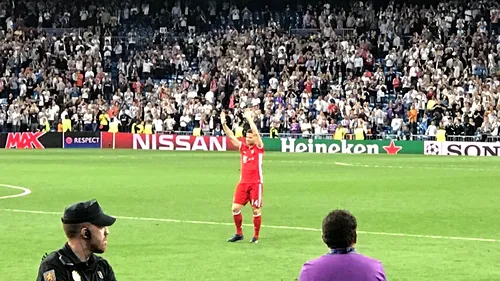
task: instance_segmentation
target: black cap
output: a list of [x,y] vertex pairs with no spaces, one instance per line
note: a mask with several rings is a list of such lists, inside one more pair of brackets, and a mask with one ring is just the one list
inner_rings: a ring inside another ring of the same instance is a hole
[[83,223],[87,222],[99,226],[110,226],[114,224],[116,220],[116,218],[110,216],[103,213],[103,212],[96,199],[88,201],[76,203],[66,208],[62,217],[61,220],[64,224],[76,224]]

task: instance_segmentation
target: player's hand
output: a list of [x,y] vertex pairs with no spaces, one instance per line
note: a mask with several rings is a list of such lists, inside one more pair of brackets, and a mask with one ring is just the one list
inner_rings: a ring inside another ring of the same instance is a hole
[[244,117],[248,120],[253,119],[253,112],[250,110],[245,110],[244,115]]
[[226,123],[226,115],[224,111],[222,111],[220,115],[221,123],[224,124]]

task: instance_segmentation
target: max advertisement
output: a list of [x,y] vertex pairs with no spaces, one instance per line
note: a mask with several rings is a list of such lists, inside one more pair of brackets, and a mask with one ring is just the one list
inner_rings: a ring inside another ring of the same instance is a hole
[[14,133],[8,133],[0,135],[0,147],[7,149],[34,149],[57,148],[62,148],[62,133],[27,132],[18,132]]

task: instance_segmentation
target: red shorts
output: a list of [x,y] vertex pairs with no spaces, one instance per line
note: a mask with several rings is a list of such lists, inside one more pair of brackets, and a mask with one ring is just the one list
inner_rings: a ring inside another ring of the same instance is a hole
[[249,201],[253,208],[261,208],[262,206],[263,185],[260,183],[239,183],[237,186],[234,194],[233,203],[239,204],[245,206]]

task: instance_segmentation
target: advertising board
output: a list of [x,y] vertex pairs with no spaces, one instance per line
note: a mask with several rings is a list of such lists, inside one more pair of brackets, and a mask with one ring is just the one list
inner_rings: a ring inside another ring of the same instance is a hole
[[63,141],[64,148],[101,148],[101,136],[100,132],[69,132],[64,133],[63,137],[64,143]]
[[456,156],[500,156],[500,143],[484,142],[447,142],[429,141],[425,141],[424,146],[424,155],[433,155]]
[[148,134],[115,133],[117,134],[103,132],[101,135],[102,137],[102,148],[120,148],[140,150],[159,150],[182,151],[219,151],[238,150],[238,148],[232,145],[230,141],[225,137],[204,136],[178,135]]
[[57,148],[62,148],[62,133],[56,133],[34,132],[16,132],[14,133],[10,133],[2,134],[2,137],[0,137],[0,147],[7,149],[34,149]]

